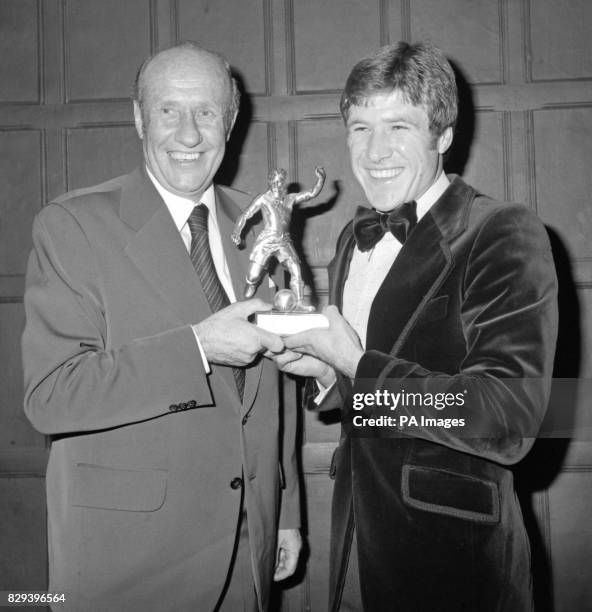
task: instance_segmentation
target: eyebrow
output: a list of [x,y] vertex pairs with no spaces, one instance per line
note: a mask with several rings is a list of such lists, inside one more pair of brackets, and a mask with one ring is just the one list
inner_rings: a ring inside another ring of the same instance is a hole
[[416,127],[420,127],[420,125],[417,121],[410,118],[408,117],[397,116],[389,118],[385,118],[384,122],[389,123],[407,123],[411,125]]
[[[164,106],[162,105],[171,106],[183,106],[185,103],[185,101],[172,98],[162,98],[162,99],[154,101],[154,106]],[[202,101],[189,105],[199,108],[210,108],[214,109],[218,106],[214,102],[210,101]]]
[[[381,123],[405,123],[413,126],[418,128],[421,127],[419,122],[408,117],[399,115],[389,116],[388,115],[380,118]],[[369,122],[364,119],[360,118],[353,118],[349,117],[346,123],[346,127],[356,124],[365,124]]]

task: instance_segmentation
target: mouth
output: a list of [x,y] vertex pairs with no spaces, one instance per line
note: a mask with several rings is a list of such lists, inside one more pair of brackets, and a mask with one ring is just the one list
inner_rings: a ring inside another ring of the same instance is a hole
[[401,167],[396,168],[376,169],[368,169],[368,173],[372,178],[377,179],[392,179],[397,177],[405,170]]
[[175,161],[181,163],[189,163],[197,161],[201,155],[201,153],[195,152],[188,153],[184,152],[176,151],[168,152],[169,157]]

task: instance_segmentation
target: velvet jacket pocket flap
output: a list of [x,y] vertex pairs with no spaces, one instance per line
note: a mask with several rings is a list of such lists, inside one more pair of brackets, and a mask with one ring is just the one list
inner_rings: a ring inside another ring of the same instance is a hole
[[500,514],[499,494],[497,484],[494,482],[443,469],[409,465],[404,465],[402,473],[402,492],[404,501],[410,506],[418,509],[437,513],[478,522],[495,524],[499,522]]
[[428,322],[435,321],[443,318],[446,316],[448,309],[449,295],[442,295],[429,301],[426,305],[420,316],[421,321]]
[[122,469],[82,463],[78,463],[75,467],[70,496],[70,501],[73,506],[144,512],[156,511],[163,505],[166,493],[167,477],[167,471],[158,469]]

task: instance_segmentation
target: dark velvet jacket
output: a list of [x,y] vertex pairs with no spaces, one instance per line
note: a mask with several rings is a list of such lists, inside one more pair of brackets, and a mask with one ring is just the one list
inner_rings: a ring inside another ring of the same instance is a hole
[[[542,420],[548,399],[557,327],[556,277],[547,235],[539,219],[524,206],[497,202],[479,193],[457,177],[417,225],[402,248],[373,301],[368,324],[366,349],[353,382],[339,375],[337,385],[317,409],[342,408],[342,436],[331,466],[335,481],[332,515],[330,610],[338,609],[354,526],[357,540],[362,594],[365,611],[488,610],[515,612],[531,608],[529,546],[510,468],[528,452]],[[391,392],[462,393],[463,403],[440,409],[412,404],[392,410],[368,405],[353,411],[351,398],[357,393],[372,393],[378,390]],[[354,246],[351,222],[339,237],[335,257],[329,267],[330,301],[341,309],[343,290]],[[418,426],[357,427],[352,424],[353,417],[381,417],[415,416]],[[465,419],[463,427],[421,426],[421,417]]]

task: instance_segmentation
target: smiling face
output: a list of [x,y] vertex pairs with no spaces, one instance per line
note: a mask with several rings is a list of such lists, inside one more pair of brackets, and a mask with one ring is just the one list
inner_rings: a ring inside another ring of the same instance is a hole
[[442,168],[442,156],[452,143],[452,128],[447,128],[438,136],[433,135],[429,128],[429,118],[424,107],[410,105],[398,91],[390,93],[372,94],[366,101],[365,105],[352,105],[349,109],[346,125],[348,146],[353,173],[362,187],[371,206],[380,212],[388,212],[402,203],[416,200],[434,183]]
[[197,201],[212,182],[224,155],[225,146],[234,118],[226,125],[231,93],[228,77],[220,60],[206,52],[183,49],[176,49],[161,54],[147,66],[142,83],[142,103],[134,102],[134,115],[137,132],[143,143],[144,158],[148,168],[163,187],[171,192]]

